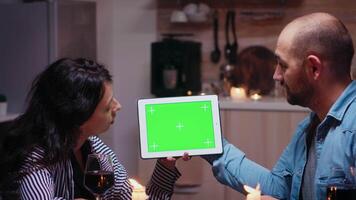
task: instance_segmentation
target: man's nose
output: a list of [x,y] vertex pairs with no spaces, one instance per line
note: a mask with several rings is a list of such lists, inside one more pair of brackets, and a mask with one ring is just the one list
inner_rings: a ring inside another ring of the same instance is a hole
[[281,81],[282,79],[282,74],[279,66],[277,66],[275,70],[273,75],[273,79],[276,81]]

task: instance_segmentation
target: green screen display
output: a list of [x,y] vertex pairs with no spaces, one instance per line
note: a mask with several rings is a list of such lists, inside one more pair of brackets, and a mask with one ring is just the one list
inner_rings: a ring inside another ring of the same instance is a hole
[[158,152],[167,151],[186,150],[215,148],[215,144],[212,109],[210,101],[198,101],[194,102],[167,103],[161,104],[146,104],[145,107],[147,131],[148,152]]

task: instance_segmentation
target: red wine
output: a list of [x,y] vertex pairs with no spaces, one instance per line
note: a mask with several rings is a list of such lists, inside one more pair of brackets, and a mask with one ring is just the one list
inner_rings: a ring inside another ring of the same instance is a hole
[[102,194],[111,187],[113,186],[114,182],[114,174],[113,172],[103,171],[90,171],[85,173],[85,185],[92,193],[101,195]]
[[356,200],[356,188],[354,187],[347,187],[349,188],[335,186],[331,186],[327,188],[327,200]]

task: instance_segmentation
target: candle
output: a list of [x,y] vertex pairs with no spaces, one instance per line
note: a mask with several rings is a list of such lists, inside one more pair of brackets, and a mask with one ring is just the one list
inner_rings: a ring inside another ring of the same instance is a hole
[[133,191],[132,196],[132,200],[147,200],[148,198],[148,197],[145,192],[145,187],[140,184],[134,179],[129,179],[129,181],[132,187]]
[[257,184],[256,188],[253,188],[249,186],[245,185],[243,186],[244,188],[247,192],[248,193],[246,197],[246,200],[261,200],[261,195],[260,186],[261,185]]
[[261,99],[262,98],[261,95],[260,95],[256,93],[252,95],[251,94],[250,98],[256,101]]
[[231,87],[230,92],[230,94],[231,98],[236,100],[241,99],[245,99],[246,97],[246,92],[244,88],[240,87]]

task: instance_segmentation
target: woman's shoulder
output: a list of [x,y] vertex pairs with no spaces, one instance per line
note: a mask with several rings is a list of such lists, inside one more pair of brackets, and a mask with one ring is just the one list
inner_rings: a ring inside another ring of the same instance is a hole
[[101,149],[100,148],[108,149],[112,150],[111,149],[100,137],[96,136],[91,136],[88,138],[90,145],[91,143],[92,148],[97,148]]
[[42,162],[42,161],[45,156],[45,152],[44,148],[43,148],[39,146],[35,146],[33,147],[32,147],[30,151],[26,154],[24,161],[25,165],[27,163],[32,163],[30,164],[37,163]]
[[103,143],[103,141],[97,136],[91,136],[87,139],[91,142],[90,143],[94,144],[92,143]]
[[116,157],[116,156],[112,149],[107,145],[97,136],[92,136],[88,138],[91,148],[92,152],[94,153],[107,154],[113,156],[111,157]]
[[31,148],[25,156],[20,168],[19,173],[20,175],[24,175],[33,172],[31,171],[36,171],[45,168],[47,168],[48,165],[46,163],[44,159],[45,155],[46,152],[45,152],[44,148],[43,148],[39,146],[35,146]]

